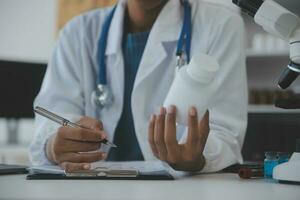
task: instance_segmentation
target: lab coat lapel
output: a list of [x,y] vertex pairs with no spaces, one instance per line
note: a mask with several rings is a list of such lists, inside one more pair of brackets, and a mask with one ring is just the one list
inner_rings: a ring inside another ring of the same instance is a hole
[[[142,97],[148,96],[146,92],[153,91],[151,84],[156,78],[150,75],[157,69],[163,71],[167,68],[171,67],[175,69],[175,62],[163,62],[168,58],[175,58],[175,52],[176,44],[178,40],[183,22],[183,11],[179,0],[169,0],[165,7],[161,12],[152,29],[148,39],[135,81],[135,85],[132,94],[132,108],[135,125],[136,135],[145,159],[147,160],[151,160],[155,159],[149,146],[147,130],[149,117],[146,108],[149,108],[153,103],[151,99],[143,99]],[[168,43],[172,43],[173,49],[166,49],[164,45]],[[160,84],[168,84],[163,82]],[[171,64],[173,66],[167,66]]]
[[122,53],[122,46],[123,30],[124,18],[126,6],[126,0],[120,0],[118,4],[109,29],[107,44],[106,49],[106,56],[118,53]]
[[146,47],[145,48],[136,78],[135,83],[136,88],[155,68],[159,67],[168,54],[174,52],[166,52],[164,45],[165,42],[173,42],[178,40],[183,22],[182,21],[183,11],[180,4],[180,0],[170,0],[163,9],[157,19],[151,30]]
[[[167,58],[169,54],[173,54],[175,51],[167,51],[164,47],[164,43],[171,42],[177,43],[181,29],[183,12],[179,0],[169,0],[156,21],[152,29],[138,70],[132,95],[132,102],[138,102],[133,99],[138,100],[138,96],[144,96],[145,88],[147,84],[145,80],[157,68],[168,66],[162,66],[163,61]],[[114,97],[114,105],[108,109],[104,109],[102,113],[103,119],[104,129],[111,133],[108,139],[112,140],[114,132],[122,111],[124,88],[124,64],[122,50],[123,27],[124,17],[124,13],[126,6],[126,0],[120,0],[117,7],[115,14],[111,23],[107,45],[106,53],[107,59],[107,71],[108,83],[111,87]],[[132,106],[136,132],[139,143],[144,155],[145,159],[154,159],[147,141],[147,132],[146,125],[148,122],[142,109]],[[139,108],[147,107],[146,102],[142,102],[138,101],[140,104]]]
[[113,94],[114,99],[113,101],[113,105],[110,106],[101,110],[100,118],[103,122],[104,128],[108,133],[108,139],[112,141],[114,136],[116,126],[120,118],[122,111],[123,106],[124,84],[124,65],[122,49],[123,26],[125,9],[126,7],[126,0],[120,0],[118,4],[110,26],[107,42],[106,51],[105,50],[107,71],[106,77],[107,77],[108,84]]

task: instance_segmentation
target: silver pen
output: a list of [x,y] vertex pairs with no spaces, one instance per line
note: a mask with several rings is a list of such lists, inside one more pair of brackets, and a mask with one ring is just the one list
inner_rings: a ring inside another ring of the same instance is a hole
[[[68,120],[53,113],[43,108],[37,106],[37,107],[34,108],[34,112],[51,120],[63,126],[67,126],[70,127],[75,128],[90,129],[75,123],[74,123]],[[100,142],[111,147],[117,147],[116,145],[106,139],[104,139],[100,141]]]

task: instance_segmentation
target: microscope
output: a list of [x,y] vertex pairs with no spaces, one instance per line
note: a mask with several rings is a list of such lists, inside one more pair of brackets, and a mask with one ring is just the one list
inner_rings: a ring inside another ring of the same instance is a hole
[[[265,31],[284,40],[290,44],[290,62],[284,70],[279,79],[278,83],[278,87],[282,89],[288,88],[296,79],[300,73],[300,18],[296,13],[300,13],[300,0],[289,0],[290,4],[284,6],[283,4],[273,0],[233,0],[233,3],[240,7],[247,14],[254,18],[256,24],[262,26]],[[300,184],[300,147],[297,147],[296,151],[290,158],[289,162],[281,164],[275,167],[273,171],[273,178],[283,183],[293,183]],[[278,100],[275,104],[276,107],[287,109],[300,109],[300,99],[296,100],[291,100],[287,99],[285,100]]]

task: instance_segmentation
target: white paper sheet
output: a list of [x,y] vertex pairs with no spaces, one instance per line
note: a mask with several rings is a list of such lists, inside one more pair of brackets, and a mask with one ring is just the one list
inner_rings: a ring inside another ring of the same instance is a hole
[[[119,170],[137,170],[140,172],[151,172],[164,170],[169,171],[169,167],[163,164],[162,162],[158,161],[133,161],[131,162],[96,162],[91,164],[91,169],[99,169]],[[34,166],[30,167],[30,170],[35,173],[43,173],[58,174],[62,174],[65,172],[59,166],[55,166],[51,165],[53,166]]]
[[92,164],[92,169],[97,169],[102,168],[114,170],[136,170],[140,172],[151,172],[164,170],[168,171],[170,169],[169,168],[159,161],[131,161],[129,162],[97,162]]
[[59,166],[53,165],[45,165],[41,166],[31,166],[29,169],[30,172],[33,173],[39,173],[56,174],[64,174],[64,170],[62,170]]
[[[120,162],[106,162],[100,161],[102,162],[98,162],[92,163],[91,169],[99,169],[120,170],[137,170],[142,173],[143,172],[151,172],[160,171],[164,170],[169,172],[175,179],[178,179],[183,177],[189,174],[189,173],[177,171],[173,170],[169,165],[160,161],[142,161]],[[51,165],[53,166],[34,166],[29,168],[32,173],[62,174],[66,173],[59,166],[55,166]]]

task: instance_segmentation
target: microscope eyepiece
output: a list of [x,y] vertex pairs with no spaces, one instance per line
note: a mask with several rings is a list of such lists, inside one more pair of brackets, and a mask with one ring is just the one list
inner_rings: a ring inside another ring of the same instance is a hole
[[283,71],[279,79],[278,85],[281,89],[285,89],[289,87],[296,79],[299,76],[300,72],[300,65],[296,64],[297,63],[290,62],[290,63],[287,68]]
[[238,6],[245,12],[251,16],[254,17],[256,13],[263,3],[265,1],[261,0],[232,0],[232,2]]

